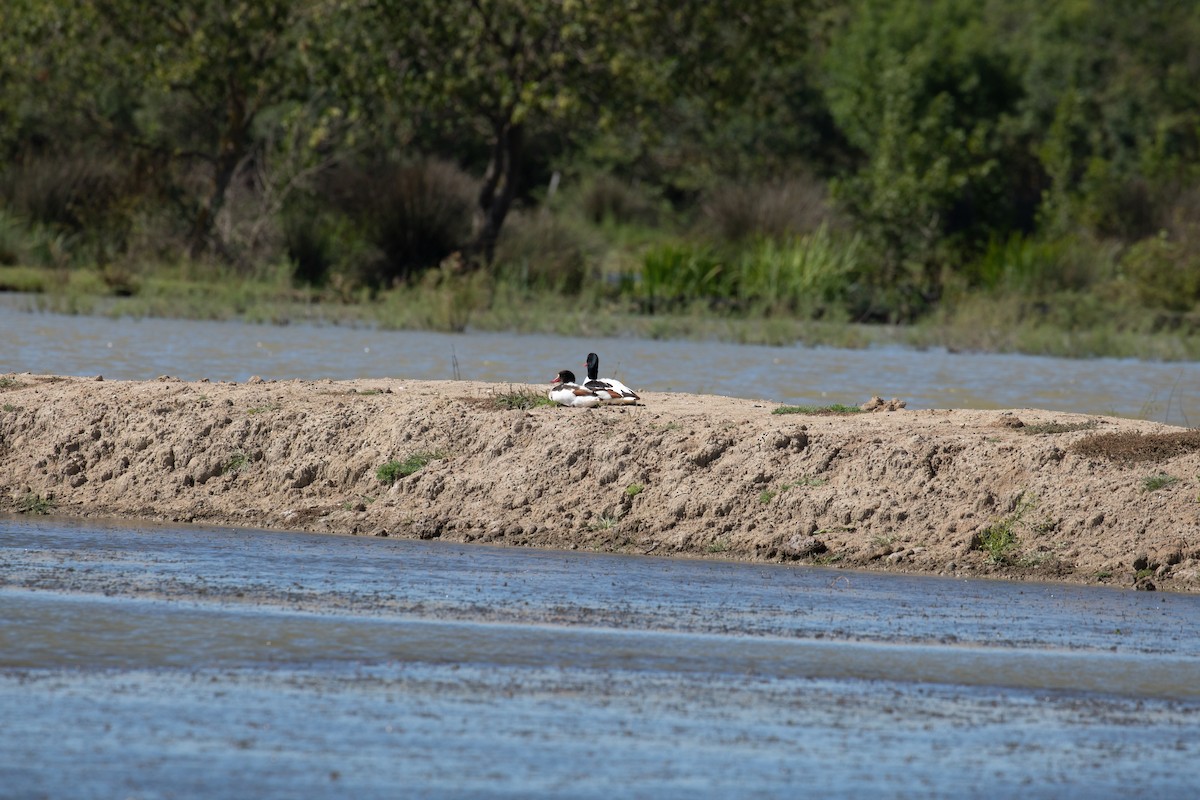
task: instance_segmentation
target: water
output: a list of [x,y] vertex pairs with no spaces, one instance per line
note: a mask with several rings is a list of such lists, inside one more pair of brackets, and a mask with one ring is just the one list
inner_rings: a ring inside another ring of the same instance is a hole
[[559,369],[571,369],[581,376],[587,351],[601,354],[601,371],[641,390],[720,394],[792,404],[861,403],[873,395],[904,398],[911,408],[1031,408],[1143,418],[1185,426],[1200,423],[1200,369],[1196,364],[1160,363],[1121,359],[1077,360],[1016,355],[966,354],[887,347],[851,350],[823,347],[769,347],[700,342],[672,342],[485,333],[447,334],[304,325],[277,327],[241,323],[92,317],[26,313],[0,302],[0,372],[33,372],[143,380],[166,374],[179,378],[243,381],[254,375],[269,379],[369,378],[448,379],[456,376],[484,381],[546,384]]
[[[804,568],[612,556],[244,530],[0,517],[0,798],[337,797],[794,797],[800,795],[918,797],[1085,797],[1192,796],[1200,787],[1194,768],[1200,737],[1200,598],[1084,587],[893,576]],[[904,397],[911,407],[1037,408],[1138,417],[1189,425],[1200,416],[1196,365],[955,354],[894,348],[855,350],[492,334],[451,335],[300,325],[279,328],[241,324],[24,314],[0,302],[0,371],[244,381],[249,378],[451,378],[542,384],[561,367],[577,369],[590,349],[602,354],[602,371],[648,391],[706,392],[792,403],[858,402],[873,394]]]
[[975,796],[1187,796],[1200,787],[1193,770],[1200,743],[1200,597],[1069,586],[919,578],[839,571],[244,530],[0,517],[0,710],[0,795],[7,797],[610,797]]

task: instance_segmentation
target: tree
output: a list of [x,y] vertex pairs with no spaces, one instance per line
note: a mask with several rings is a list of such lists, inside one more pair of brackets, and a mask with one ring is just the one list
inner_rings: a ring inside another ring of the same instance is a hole
[[941,269],[956,267],[994,233],[1030,224],[1037,193],[1029,200],[1029,147],[1012,125],[1023,92],[1011,58],[989,21],[987,5],[971,0],[866,0],[855,4],[846,25],[834,36],[826,62],[828,69],[827,96],[831,112],[850,143],[863,154],[859,170],[834,184],[836,195],[873,242],[879,263],[875,281],[892,314],[904,318],[918,312],[939,294]]

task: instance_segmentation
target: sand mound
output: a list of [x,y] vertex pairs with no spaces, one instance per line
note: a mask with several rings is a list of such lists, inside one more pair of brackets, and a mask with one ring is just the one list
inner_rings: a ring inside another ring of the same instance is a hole
[[20,374],[0,377],[0,509],[390,536],[561,548],[766,560],[949,574],[1044,578],[1190,591],[1200,589],[1200,440],[1195,431],[1139,421],[1038,411],[907,410],[902,401],[868,402],[861,414],[775,414],[774,403],[711,396],[647,393],[641,406],[581,410],[557,407],[507,408],[516,392],[542,394],[544,387],[394,380],[191,383],[172,379],[126,382]]

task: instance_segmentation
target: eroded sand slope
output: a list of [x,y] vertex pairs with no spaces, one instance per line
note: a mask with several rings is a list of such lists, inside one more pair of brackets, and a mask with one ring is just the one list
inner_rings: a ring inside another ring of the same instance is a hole
[[[0,381],[0,511],[30,510],[50,498],[57,513],[598,550],[801,562],[922,572],[1044,578],[1188,591],[1200,590],[1200,451],[1186,448],[1135,461],[1079,452],[1077,443],[1107,432],[1179,435],[1185,430],[1148,422],[1041,411],[885,410],[845,416],[775,415],[776,403],[709,396],[646,393],[643,406],[581,410],[552,407],[500,411],[492,402],[497,395],[545,387],[395,380],[192,383],[166,378],[142,383],[20,374]],[[422,453],[441,455],[408,477],[384,485],[375,475],[381,464]],[[987,550],[1007,530],[1013,543],[997,552]],[[1175,479],[1155,490],[1145,480],[1156,475]]]

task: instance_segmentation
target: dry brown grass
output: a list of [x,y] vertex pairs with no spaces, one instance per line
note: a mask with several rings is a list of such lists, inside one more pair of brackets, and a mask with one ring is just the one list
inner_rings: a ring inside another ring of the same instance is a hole
[[1079,440],[1068,448],[1081,456],[1127,462],[1161,462],[1177,456],[1200,450],[1200,429],[1189,429],[1179,432],[1155,434],[1144,434],[1137,432],[1119,432],[1098,434]]

